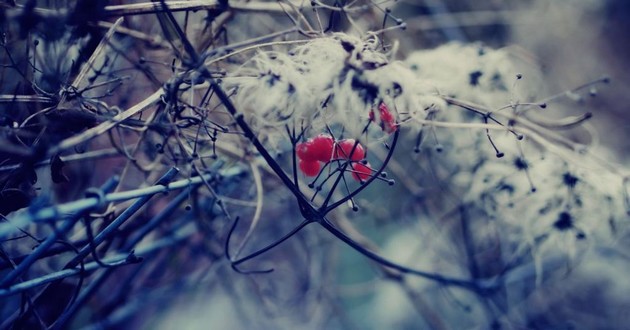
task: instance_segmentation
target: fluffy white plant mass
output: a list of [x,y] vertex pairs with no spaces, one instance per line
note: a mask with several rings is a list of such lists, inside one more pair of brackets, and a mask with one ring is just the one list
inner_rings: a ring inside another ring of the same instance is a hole
[[[461,206],[453,217],[466,221],[470,229],[471,242],[478,254],[473,257],[484,267],[477,276],[484,279],[501,278],[506,288],[506,305],[515,306],[508,318],[514,320],[522,319],[535,308],[537,300],[530,301],[531,296],[547,296],[543,284],[558,278],[563,282],[570,273],[572,279],[584,280],[596,264],[600,266],[605,255],[626,255],[615,243],[626,235],[630,226],[624,180],[627,176],[627,168],[614,164],[614,157],[602,160],[592,154],[589,146],[571,143],[544,121],[530,121],[530,112],[554,111],[562,108],[562,104],[550,103],[543,109],[536,105],[520,105],[518,98],[533,101],[548,96],[527,86],[527,78],[517,84],[517,74],[524,71],[506,50],[494,50],[478,46],[453,43],[434,49],[413,52],[403,63],[416,74],[417,79],[430,83],[447,99],[452,96],[474,110],[452,104],[434,113],[430,120],[444,125],[432,127],[425,121],[421,121],[423,131],[434,129],[442,150],[436,153],[428,137],[421,145],[421,151],[434,161],[430,166],[446,187],[437,199],[452,199]],[[455,253],[443,253],[454,247],[442,233],[449,222],[443,217],[421,216],[420,225],[411,235],[407,230],[391,238],[383,254],[401,257],[401,262],[423,269],[431,269],[456,277],[468,277],[469,265],[456,257]],[[453,308],[452,299],[435,293],[434,282],[414,280],[407,283],[421,290],[447,328],[479,327],[473,316],[483,310],[483,306],[465,292],[453,291],[459,303]],[[381,311],[370,321],[401,326],[415,322],[410,316],[411,304],[393,305],[392,302],[404,302],[406,293],[398,287],[385,285],[376,292],[372,309]],[[601,268],[606,278],[624,278],[626,268]],[[503,157],[498,157],[489,139],[498,147]],[[496,127],[485,133],[486,121]],[[623,286],[613,285],[610,291],[623,290]],[[419,259],[410,255],[417,251],[422,251]],[[487,118],[491,114],[502,126]],[[408,120],[406,127],[414,127],[413,120]],[[456,306],[465,306],[467,316]],[[461,233],[456,233],[456,240],[461,240]]]
[[342,125],[348,134],[359,136],[368,120],[369,112],[383,102],[393,111],[403,109],[411,115],[425,118],[427,109],[443,106],[445,102],[435,96],[436,92],[433,86],[421,80],[403,63],[389,60],[388,55],[380,51],[380,42],[375,36],[366,41],[343,34],[336,34],[331,37],[318,38],[296,47],[289,52],[261,51],[226,80],[227,86],[236,89],[235,103],[240,106],[250,122],[260,128],[281,126],[288,124],[309,127],[316,131],[321,130],[327,125]]
[[[624,202],[623,186],[624,168],[611,166],[608,161],[600,162],[587,152],[588,148],[574,144],[568,146],[554,145],[563,141],[556,133],[542,126],[536,127],[528,120],[527,111],[551,111],[555,105],[551,104],[545,109],[522,107],[515,100],[514,82],[520,78],[519,72],[507,51],[489,49],[472,45],[450,44],[433,50],[414,52],[405,63],[417,73],[419,79],[433,82],[440,92],[482,105],[477,109],[486,111],[504,125],[506,129],[489,131],[492,141],[504,156],[498,159],[484,129],[444,129],[439,131],[440,141],[447,147],[440,162],[455,173],[451,184],[461,193],[462,202],[482,212],[498,223],[496,227],[501,233],[500,237],[508,246],[524,244],[538,252],[558,249],[574,253],[575,242],[581,240],[604,243],[612,240],[628,227],[628,218]],[[484,123],[484,116],[451,105],[447,110],[439,112],[434,120],[449,123]],[[518,129],[520,122],[536,129],[524,134],[522,141]],[[509,120],[514,120],[514,132],[508,129]],[[546,136],[559,140],[554,142],[544,140]]]
[[[325,125],[342,127],[347,134],[361,135],[371,111],[383,102],[391,109],[401,126],[414,133],[433,130],[445,150],[439,159],[443,171],[451,173],[450,185],[465,205],[475,212],[481,212],[483,219],[493,219],[504,243],[521,251],[530,249],[539,252],[558,247],[573,254],[576,241],[598,237],[608,239],[628,221],[623,199],[622,170],[616,171],[598,165],[588,156],[570,149],[576,145],[565,146],[555,132],[528,120],[528,111],[542,111],[534,105],[525,105],[519,100],[534,101],[538,93],[527,85],[532,73],[519,84],[520,72],[533,70],[522,61],[516,61],[509,51],[489,49],[480,45],[448,44],[432,50],[415,51],[404,61],[393,61],[380,49],[380,41],[374,37],[363,40],[343,34],[337,34],[330,37],[317,38],[286,51],[261,51],[225,81],[230,87],[236,90],[235,101],[250,122],[267,135],[277,135],[271,140],[287,139],[285,131],[277,128],[286,125],[306,128],[313,135],[324,130]],[[477,110],[446,104],[449,97],[473,105]],[[441,123],[447,128],[435,129],[432,123]],[[495,125],[488,132],[480,125]],[[457,124],[466,124],[469,128],[460,128]]]

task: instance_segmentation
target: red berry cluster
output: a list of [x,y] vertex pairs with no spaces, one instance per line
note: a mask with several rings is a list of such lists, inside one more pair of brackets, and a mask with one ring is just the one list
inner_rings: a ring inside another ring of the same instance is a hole
[[[379,106],[380,120],[381,120],[380,125],[385,132],[389,134],[393,133],[397,130],[398,126],[394,116],[390,111],[385,103],[381,103]],[[374,116],[374,112],[372,109],[369,114],[369,119],[373,121],[375,120]]]
[[352,177],[358,181],[365,181],[371,174],[371,169],[368,164],[358,163],[364,159],[366,154],[364,147],[353,139],[345,139],[336,141],[329,135],[325,134],[321,134],[302,143],[298,143],[296,147],[296,153],[299,159],[298,168],[307,176],[316,176],[319,172],[321,168],[320,162],[327,163],[335,159],[344,159],[352,161],[350,165],[352,169]]

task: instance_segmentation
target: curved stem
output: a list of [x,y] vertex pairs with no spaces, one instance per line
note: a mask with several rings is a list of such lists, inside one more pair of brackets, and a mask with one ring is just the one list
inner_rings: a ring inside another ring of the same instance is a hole
[[403,273],[416,275],[446,285],[451,285],[456,286],[477,292],[481,290],[485,290],[494,288],[491,284],[483,284],[473,281],[466,280],[448,277],[437,274],[414,269],[395,263],[365,248],[334,226],[330,221],[324,218],[318,223],[323,227],[356,251],[382,265],[399,271]]
[[[337,186],[343,177],[347,167],[350,165],[350,160],[356,149],[359,144],[359,140],[356,140],[348,154],[344,157],[348,159],[341,167],[340,170],[341,174],[337,177],[319,210],[327,210],[323,214],[325,215],[328,211],[334,208],[328,208],[328,204],[333,195],[335,191]],[[368,121],[361,134],[366,133],[372,121]],[[336,143],[333,148],[335,151],[338,147]],[[339,150],[344,153],[345,153],[340,146],[339,146]],[[337,154],[337,150],[332,153]],[[340,205],[340,203],[335,203],[335,205]],[[348,200],[349,199],[345,199],[344,202]],[[330,128],[327,129],[330,131]]]
[[275,172],[286,187],[298,198],[304,198],[301,193],[278,163],[270,154],[244,119],[244,115],[238,111],[225,91],[213,77],[209,69],[205,66],[203,61],[179,26],[164,0],[161,0],[161,6],[168,20],[164,22],[173,27],[176,31],[180,40],[184,45],[185,50],[191,59],[188,63],[191,69],[198,70],[201,75],[210,85],[215,94],[243,132],[273,171]]
[[208,72],[206,77],[217,96],[234,119],[243,132],[273,171],[280,179],[287,188],[299,199],[302,195],[295,185],[273,157],[269,153],[246,122],[242,113],[239,113],[223,89],[218,84],[215,79],[211,77]]
[[[327,206],[334,193],[346,170],[350,163],[350,160],[344,162],[341,166],[339,170],[339,174],[335,179],[335,180],[322,205],[320,209],[327,210],[328,208]],[[331,177],[330,175],[329,178]]]
[[236,266],[246,261],[254,258],[265,253],[270,250],[279,245],[297,233],[307,225],[314,222],[311,220],[306,219],[288,233],[276,241],[261,249],[249,255],[234,261],[231,260],[232,266]]
[[370,178],[358,188],[338,201],[328,206],[323,206],[322,214],[325,215],[340,205],[346,202],[355,196],[368,186],[372,182],[377,179],[377,178],[383,171],[389,162],[392,156],[396,146],[399,135],[399,129],[394,134],[392,142],[387,155],[381,166],[378,171],[376,171],[374,175],[370,176]]

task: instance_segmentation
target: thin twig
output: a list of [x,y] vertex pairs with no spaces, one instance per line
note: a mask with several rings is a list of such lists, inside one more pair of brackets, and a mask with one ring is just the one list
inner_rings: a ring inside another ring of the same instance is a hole
[[251,162],[250,163],[251,172],[253,177],[256,188],[256,207],[255,212],[249,227],[244,237],[239,246],[234,254],[237,259],[238,257],[253,233],[258,224],[260,217],[262,213],[262,207],[264,194],[264,190],[261,176],[260,171],[258,167],[255,163]]
[[[0,224],[0,238],[4,238],[17,231],[17,228],[25,226],[31,223],[44,222],[52,220],[61,220],[69,215],[89,209],[97,205],[101,201],[95,197],[91,197],[67,203],[41,209],[32,212],[26,211],[9,218],[11,223],[6,223]],[[203,178],[198,176],[173,182],[165,185],[156,185],[127,191],[108,194],[103,197],[104,202],[109,203],[123,201],[149,195],[166,192],[200,184],[206,179],[210,179],[213,174],[205,174]],[[243,169],[235,168],[231,168],[222,174],[227,176],[240,174]]]
[[62,141],[54,148],[50,152],[50,154],[56,154],[97,137],[115,127],[124,121],[141,112],[160,101],[161,97],[164,92],[161,88],[145,99],[144,100],[115,116],[110,120],[102,123],[79,134],[68,138]]
[[[57,230],[56,230],[30,254],[21,262],[16,267],[0,281],[0,288],[4,287],[14,282],[19,277],[36,261],[40,258],[42,254],[48,250],[59,238],[59,236],[64,235],[72,229],[76,223],[84,215],[83,211],[70,218]],[[99,189],[103,193],[109,193],[117,184],[118,177],[112,177]]]
[[57,101],[53,98],[47,96],[35,95],[0,95],[0,103],[38,103],[42,104],[49,105],[56,103]]
[[[131,264],[141,261],[136,256],[149,255],[167,247],[174,245],[191,236],[195,231],[193,227],[188,227],[169,237],[165,237],[155,241],[148,245],[136,250],[131,258],[129,253],[117,254],[102,261],[112,265],[119,266]],[[96,262],[85,263],[84,270],[75,268],[71,268],[52,273],[27,281],[17,284],[6,289],[0,289],[0,297],[9,296],[18,293],[72,276],[79,275],[85,271],[93,271],[102,267]]]

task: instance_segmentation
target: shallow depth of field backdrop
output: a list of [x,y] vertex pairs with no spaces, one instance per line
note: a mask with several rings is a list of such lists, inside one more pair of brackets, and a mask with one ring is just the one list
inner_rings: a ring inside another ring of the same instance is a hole
[[623,0],[503,0],[483,1],[437,0],[121,1],[34,1],[0,0],[0,329],[490,329],[622,329],[630,325],[630,199],[629,142],[630,67],[630,4]]

